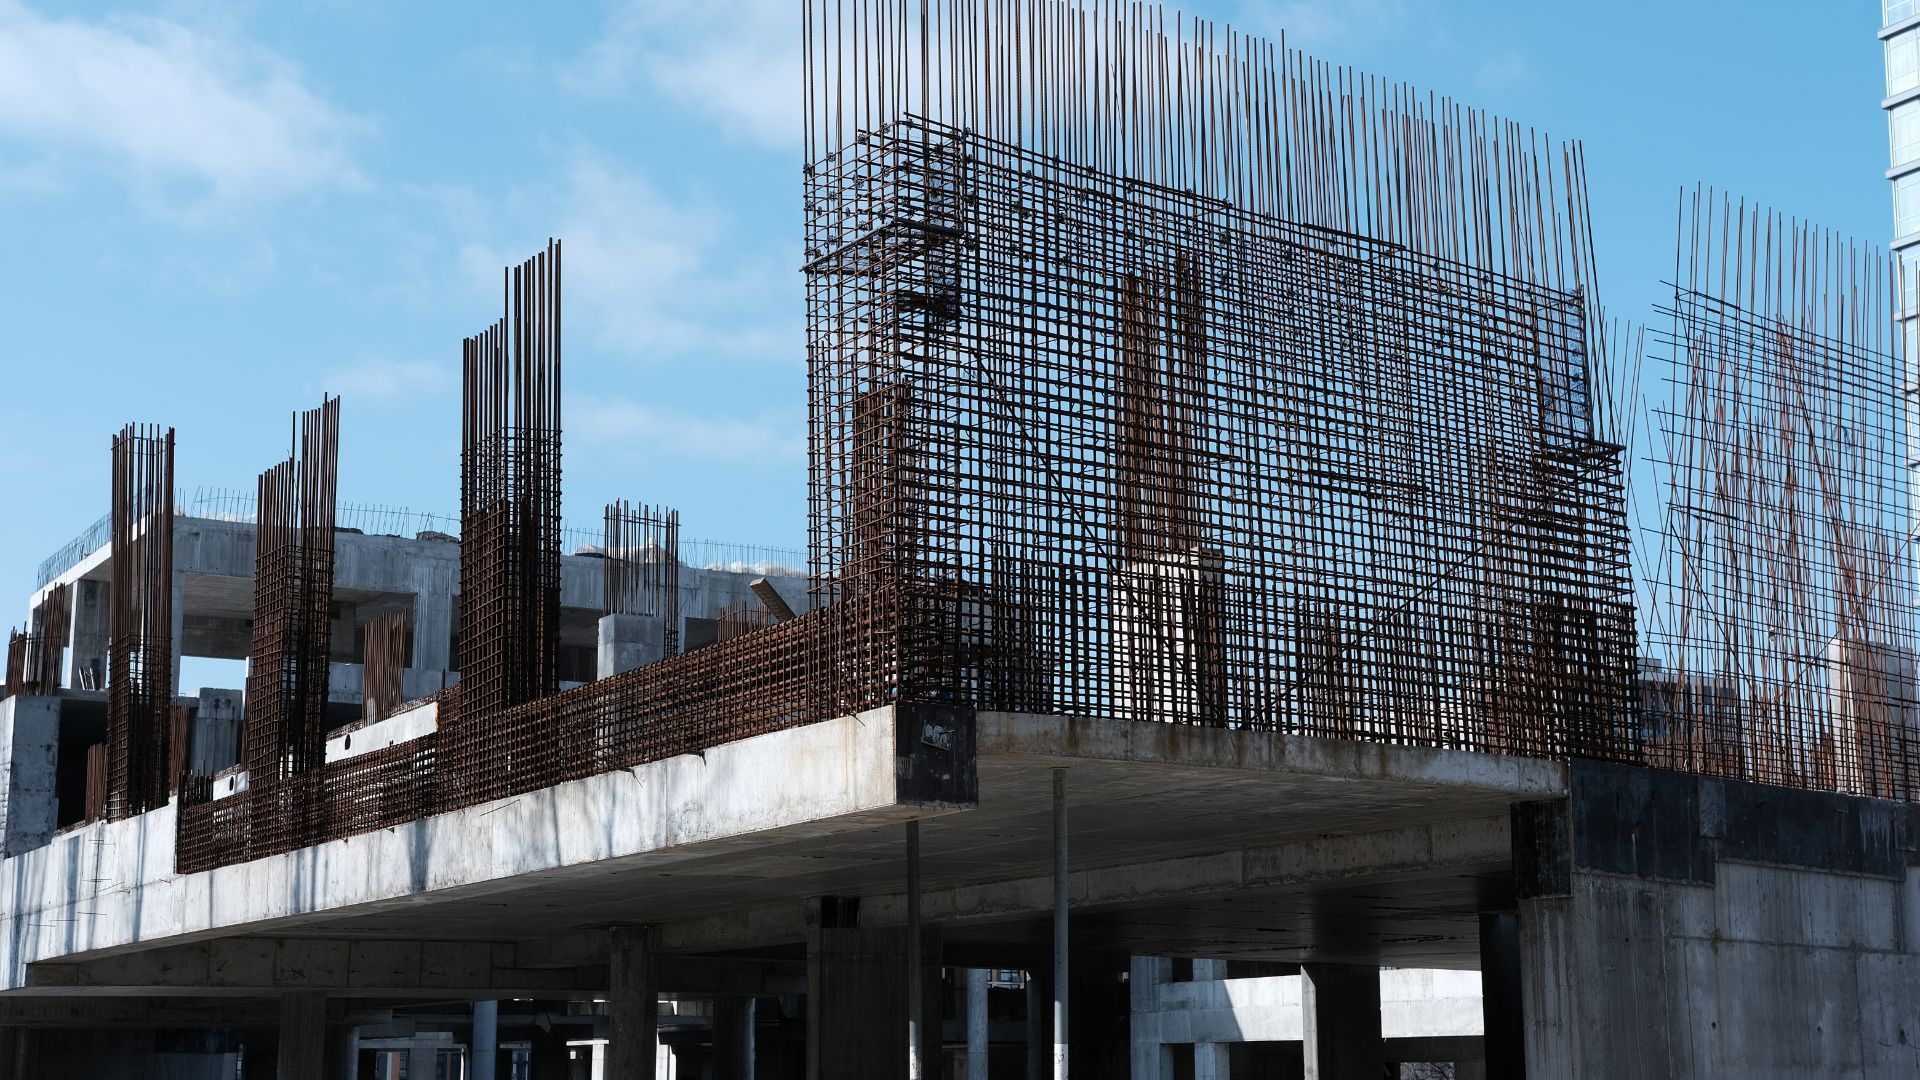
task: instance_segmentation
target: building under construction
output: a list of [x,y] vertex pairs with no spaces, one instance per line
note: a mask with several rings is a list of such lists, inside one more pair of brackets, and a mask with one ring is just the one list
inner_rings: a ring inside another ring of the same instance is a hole
[[[173,430],[129,425],[114,440],[106,525],[50,561],[8,655],[0,813],[0,1076],[629,1078],[1464,1077],[1911,1076],[1920,1071],[1920,703],[1908,407],[1891,260],[1802,223],[1701,190],[1683,197],[1672,298],[1648,332],[1610,323],[1600,303],[1582,151],[1502,119],[1159,9],[1091,0],[807,0],[803,16],[810,519],[804,558],[706,558],[683,545],[674,511],[615,500],[590,540],[562,524],[562,247],[507,269],[500,318],[465,340],[458,532],[361,518],[338,502],[338,398],[296,416],[292,446],[235,513],[200,515],[176,497]],[[244,690],[178,686],[181,655],[248,660]]]

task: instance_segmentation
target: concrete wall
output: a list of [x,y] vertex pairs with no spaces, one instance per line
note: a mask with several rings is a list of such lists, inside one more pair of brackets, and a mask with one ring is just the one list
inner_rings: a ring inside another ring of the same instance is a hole
[[4,765],[4,785],[0,785],[0,852],[10,856],[44,845],[54,832],[57,816],[56,772],[60,703],[56,698],[19,695],[0,701],[0,765]]
[[1576,764],[1568,801],[1524,806],[1516,814],[1516,864],[1520,871],[1520,929],[1528,1075],[1540,1078],[1908,1078],[1920,1075],[1920,877],[1914,870],[1914,807],[1620,767]]

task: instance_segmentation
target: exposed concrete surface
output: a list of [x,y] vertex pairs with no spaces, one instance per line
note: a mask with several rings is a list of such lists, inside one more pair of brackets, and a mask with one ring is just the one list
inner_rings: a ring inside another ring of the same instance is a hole
[[10,856],[44,845],[55,831],[57,818],[56,767],[60,704],[58,698],[18,695],[0,701],[0,776],[4,776],[4,787],[0,787],[1,851]]

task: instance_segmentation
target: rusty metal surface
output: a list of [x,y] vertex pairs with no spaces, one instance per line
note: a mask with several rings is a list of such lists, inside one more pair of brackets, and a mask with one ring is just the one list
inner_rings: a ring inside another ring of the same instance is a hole
[[1920,641],[1913,604],[1920,587],[1914,559],[1910,461],[1915,416],[1896,334],[1897,269],[1889,256],[1817,227],[1700,189],[1683,199],[1668,326],[1654,337],[1669,397],[1657,398],[1652,411],[1657,500],[1643,638],[1642,708],[1650,761],[1677,769],[1906,800],[1920,798],[1920,683],[1915,683]]
[[174,433],[154,426],[128,425],[113,440],[113,504],[108,619],[107,816],[117,819],[158,807],[168,801],[172,664]]
[[623,500],[605,506],[604,560],[604,613],[657,616],[665,621],[665,655],[677,654],[680,623],[680,576],[679,515],[677,510],[642,505],[637,508]]

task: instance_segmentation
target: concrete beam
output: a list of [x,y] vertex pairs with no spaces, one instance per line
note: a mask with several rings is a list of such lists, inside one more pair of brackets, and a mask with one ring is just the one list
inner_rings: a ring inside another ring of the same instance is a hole
[[42,991],[99,992],[133,994],[183,991],[259,993],[302,991],[404,995],[426,993],[471,997],[503,997],[597,992],[605,987],[605,967],[532,969],[512,967],[513,946],[509,943],[244,937],[205,941],[78,961],[42,962],[28,967],[27,984]]

